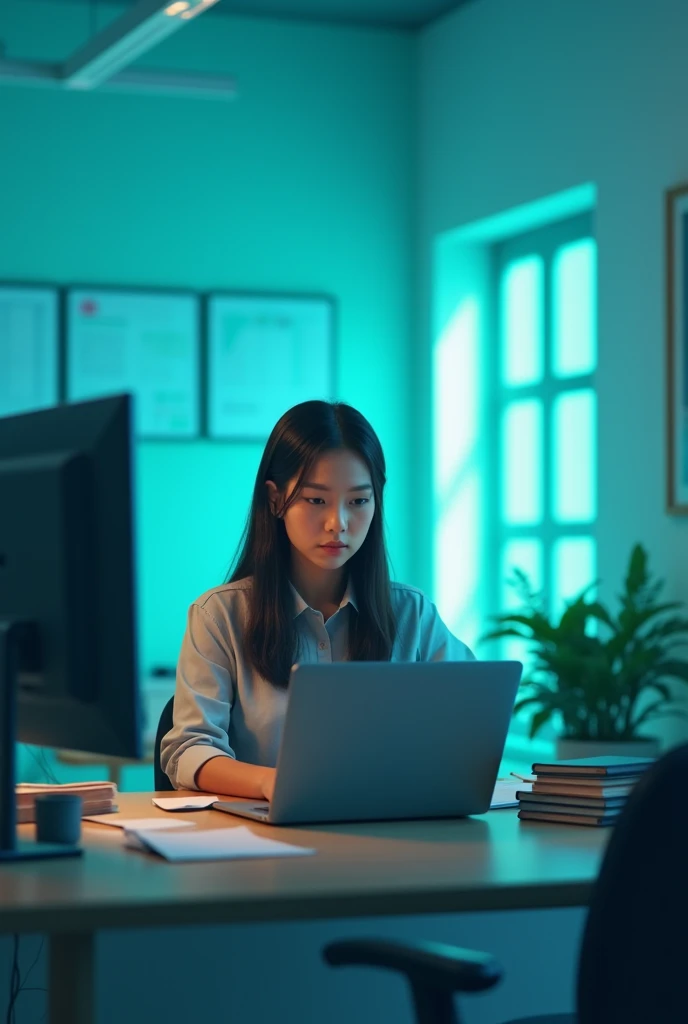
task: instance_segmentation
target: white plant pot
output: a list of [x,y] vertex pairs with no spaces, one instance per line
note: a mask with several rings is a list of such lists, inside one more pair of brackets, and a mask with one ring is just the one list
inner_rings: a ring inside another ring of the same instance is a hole
[[556,754],[557,760],[564,760],[611,755],[626,757],[659,757],[661,742],[655,738],[650,738],[627,741],[607,741],[577,740],[562,738],[558,738],[556,742]]

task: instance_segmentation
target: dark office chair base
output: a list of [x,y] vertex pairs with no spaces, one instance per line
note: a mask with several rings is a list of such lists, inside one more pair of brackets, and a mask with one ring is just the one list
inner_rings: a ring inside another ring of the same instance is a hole
[[540,1015],[532,1017],[513,1019],[503,1024],[576,1024],[577,1020],[576,1014],[568,1014],[563,1014]]

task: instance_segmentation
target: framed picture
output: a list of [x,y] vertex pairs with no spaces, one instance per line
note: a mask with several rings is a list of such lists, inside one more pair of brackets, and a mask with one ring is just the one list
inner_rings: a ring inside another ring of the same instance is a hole
[[67,295],[67,395],[69,401],[89,399],[122,392],[132,392],[135,398],[136,435],[139,439],[196,439],[200,432],[200,300],[196,294],[184,291],[87,286],[69,288]]
[[312,399],[332,400],[335,396],[335,306],[331,297],[235,293],[212,293],[207,300],[207,433],[211,439],[264,442],[280,416],[295,404]]
[[688,181],[667,191],[665,199],[666,237],[667,354],[667,512],[688,515]]

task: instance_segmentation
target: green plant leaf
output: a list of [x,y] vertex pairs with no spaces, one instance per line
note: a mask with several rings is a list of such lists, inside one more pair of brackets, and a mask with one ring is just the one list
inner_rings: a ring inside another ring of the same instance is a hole
[[529,736],[532,739],[543,725],[549,720],[553,712],[553,708],[544,708],[533,715],[530,725]]
[[502,628],[521,626],[529,630],[534,637],[541,639],[548,638],[553,640],[556,635],[556,630],[544,615],[538,612],[533,612],[529,614],[514,612],[510,612],[491,617],[495,623]]
[[666,701],[662,698],[647,706],[633,721],[630,726],[632,733],[636,733],[640,725],[649,718],[658,717],[660,713],[660,709],[666,708]]
[[637,593],[647,581],[647,555],[645,550],[641,544],[637,543],[632,550],[629,562],[625,584],[627,593]]
[[534,697],[528,697],[516,702],[513,709],[513,716],[517,715],[523,708],[536,704],[540,705],[542,703],[539,697],[532,696]]
[[660,676],[674,678],[688,683],[688,661],[684,661],[676,659],[666,659],[668,660],[658,662],[654,668],[655,673]]
[[587,606],[588,615],[593,619],[600,621],[607,625],[610,629],[614,630],[618,627],[607,609],[598,601],[594,601]]
[[486,633],[480,636],[479,641],[480,643],[487,642],[491,640],[499,639],[509,637],[513,637],[525,640],[531,639],[526,633],[512,628],[505,628]]
[[649,689],[653,689],[660,693],[665,701],[670,702],[672,698],[670,689],[668,685],[657,680],[655,680],[647,684]]
[[625,630],[631,633],[636,633],[651,620],[661,615],[665,615],[670,611],[675,610],[682,605],[676,602],[667,602],[661,605],[653,605],[648,607],[638,608],[637,606],[630,604],[623,607],[619,615],[619,624],[621,631]]
[[646,640],[653,641],[670,637],[683,635],[686,638],[683,643],[688,642],[688,619],[677,617],[670,617],[648,630],[645,635]]
[[[688,619],[683,602],[660,600],[665,582],[650,573],[647,554],[642,544],[636,544],[631,551],[623,586],[614,615],[602,602],[590,596],[597,583],[588,584],[565,608],[558,620],[547,616],[540,595],[535,595],[524,572],[514,572],[514,583],[522,597],[523,607],[493,618],[496,626],[488,635],[491,640],[510,635],[524,641],[528,650],[523,695],[516,706],[531,711],[530,728],[531,737],[556,711],[561,717],[564,734],[572,736],[615,739],[632,737],[640,723],[658,715],[670,713],[673,696],[670,684],[673,679],[688,683],[688,658],[682,657],[688,646]],[[642,695],[651,692],[658,697],[643,708],[638,704]],[[598,627],[593,634],[588,628],[593,621]]]

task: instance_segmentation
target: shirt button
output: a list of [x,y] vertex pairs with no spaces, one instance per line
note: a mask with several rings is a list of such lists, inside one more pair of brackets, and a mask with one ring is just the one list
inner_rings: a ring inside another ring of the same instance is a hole
[[320,650],[324,650],[326,646],[327,645],[323,642],[320,642],[319,644],[319,648]]

